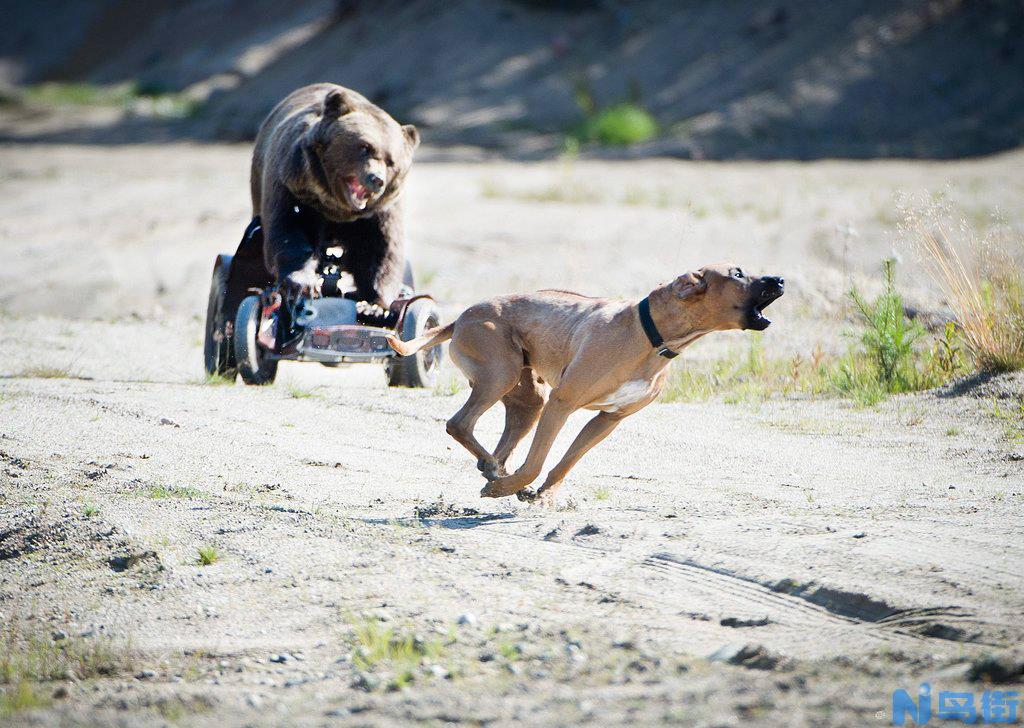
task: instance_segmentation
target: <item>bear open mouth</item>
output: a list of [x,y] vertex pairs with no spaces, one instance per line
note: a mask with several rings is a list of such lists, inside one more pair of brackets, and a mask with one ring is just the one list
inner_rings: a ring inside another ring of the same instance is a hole
[[346,184],[345,188],[350,205],[357,210],[364,210],[372,197],[372,193],[365,185],[361,184],[355,176],[351,176],[345,179]]

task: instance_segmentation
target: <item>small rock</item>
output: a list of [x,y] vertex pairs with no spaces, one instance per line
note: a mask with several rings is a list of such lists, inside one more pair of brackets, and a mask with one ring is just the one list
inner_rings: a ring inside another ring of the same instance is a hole
[[722,662],[754,669],[768,670],[777,666],[780,661],[779,657],[771,653],[761,645],[734,643],[723,646],[708,657],[709,661],[716,662]]
[[434,678],[441,679],[448,679],[450,675],[449,671],[441,665],[433,664],[426,669]]
[[582,663],[587,661],[587,655],[583,653],[579,645],[574,643],[571,643],[566,646],[566,654],[573,662]]
[[246,702],[251,708],[257,709],[261,708],[263,704],[263,699],[258,695],[253,693],[246,696]]
[[68,633],[62,630],[57,630],[52,633],[52,639],[55,641],[60,641],[68,638]]
[[441,551],[445,553],[455,553],[456,549],[452,546],[440,546],[440,551]]
[[636,644],[634,640],[630,638],[619,638],[612,642],[612,647],[618,649],[632,650],[636,648]]
[[151,679],[156,676],[156,672],[151,669],[145,669],[136,674],[136,678],[141,679]]
[[69,693],[65,686],[61,685],[56,688],[51,696],[55,699],[63,699],[68,697]]
[[594,535],[601,532],[600,527],[594,524],[587,524],[579,530],[575,533],[575,537]]
[[457,620],[457,624],[462,625],[475,626],[478,621],[476,615],[472,613],[467,612],[460,615]]
[[330,717],[347,717],[350,713],[347,709],[343,708],[335,708],[325,712],[325,716]]
[[852,534],[852,538],[859,539],[866,537],[866,533],[862,531],[859,531]]
[[753,617],[726,617],[720,620],[720,625],[723,626],[736,628],[745,627],[756,627],[768,625],[770,621],[767,615]]
[[159,424],[164,425],[176,427],[176,428],[181,426],[172,420],[166,417],[161,417],[159,420]]
[[271,654],[268,659],[272,663],[283,664],[287,662],[288,658],[286,654]]
[[268,574],[273,573],[273,569],[270,567],[265,567],[263,571],[263,573]]
[[490,662],[495,661],[496,657],[493,653],[485,652],[480,654],[479,658],[478,658],[480,662]]
[[513,675],[519,675],[522,673],[522,669],[519,664],[513,663],[506,663],[505,667],[507,671]]

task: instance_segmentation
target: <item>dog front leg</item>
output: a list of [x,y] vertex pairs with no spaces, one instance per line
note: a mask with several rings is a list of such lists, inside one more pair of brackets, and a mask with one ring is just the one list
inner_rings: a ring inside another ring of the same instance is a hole
[[538,499],[551,500],[569,471],[579,460],[582,456],[600,442],[615,429],[623,417],[617,414],[608,412],[600,412],[584,426],[560,461],[549,473],[540,489],[535,492],[525,489],[518,492],[517,497],[524,501],[532,501]]
[[545,460],[559,432],[564,425],[569,415],[578,408],[575,404],[571,404],[552,392],[551,397],[543,409],[537,429],[525,462],[512,474],[492,481],[481,490],[481,497],[501,497],[511,495],[526,487],[540,475]]

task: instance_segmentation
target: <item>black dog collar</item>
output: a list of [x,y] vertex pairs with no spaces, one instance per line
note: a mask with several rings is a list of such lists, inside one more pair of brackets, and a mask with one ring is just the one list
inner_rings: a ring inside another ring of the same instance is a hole
[[638,305],[638,310],[641,324],[646,335],[652,346],[657,349],[659,355],[668,359],[674,358],[678,356],[678,352],[673,351],[664,345],[664,340],[657,328],[650,313],[650,308],[649,297],[645,297]]

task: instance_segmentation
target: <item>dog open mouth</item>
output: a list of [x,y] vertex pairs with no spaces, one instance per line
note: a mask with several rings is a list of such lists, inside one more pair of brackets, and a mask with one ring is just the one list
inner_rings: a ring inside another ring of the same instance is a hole
[[784,291],[783,285],[779,279],[767,279],[760,282],[759,289],[753,295],[748,308],[746,328],[761,331],[767,329],[771,323],[770,319],[763,315],[763,310],[783,295]]
[[346,178],[346,190],[349,201],[352,207],[356,210],[364,210],[373,196],[369,189],[358,181],[357,177],[353,175]]

